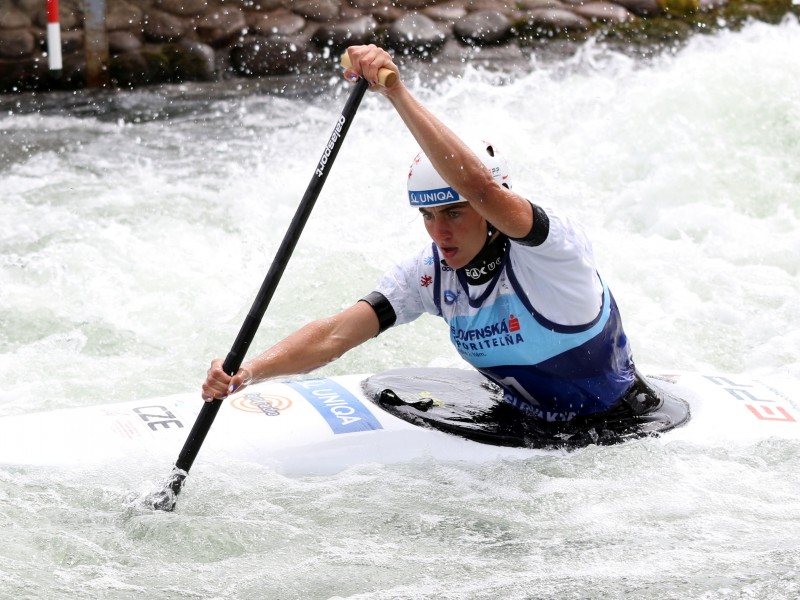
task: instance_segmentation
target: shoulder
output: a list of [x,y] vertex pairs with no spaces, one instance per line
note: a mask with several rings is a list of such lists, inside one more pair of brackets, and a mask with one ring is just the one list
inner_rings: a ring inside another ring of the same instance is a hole
[[517,253],[544,256],[562,257],[573,256],[591,256],[593,252],[590,240],[583,225],[575,219],[548,207],[539,207],[533,204],[535,217],[534,226],[529,235],[521,239],[512,239],[512,248],[516,249]]

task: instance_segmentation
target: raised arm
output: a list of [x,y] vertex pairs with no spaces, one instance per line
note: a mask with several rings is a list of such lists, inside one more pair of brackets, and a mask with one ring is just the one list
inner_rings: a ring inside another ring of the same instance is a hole
[[495,182],[480,160],[459,137],[415,98],[402,82],[398,69],[387,52],[373,45],[349,47],[348,53],[352,67],[344,75],[354,72],[362,75],[369,81],[378,81],[378,70],[385,67],[399,74],[395,82],[387,87],[372,86],[389,100],[440,175],[487,220],[504,233],[513,238],[522,238],[530,232],[533,222],[533,211],[527,199]]

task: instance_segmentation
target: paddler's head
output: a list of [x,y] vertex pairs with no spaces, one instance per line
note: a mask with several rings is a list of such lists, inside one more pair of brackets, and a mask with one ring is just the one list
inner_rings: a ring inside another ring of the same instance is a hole
[[[408,177],[408,192],[410,205],[418,209],[423,216],[426,229],[450,268],[457,269],[466,266],[481,252],[493,230],[489,223],[439,175],[428,158],[423,152],[419,152],[411,164]],[[470,149],[477,155],[499,184],[510,188],[510,180],[507,162],[491,143],[480,141],[469,145]]]

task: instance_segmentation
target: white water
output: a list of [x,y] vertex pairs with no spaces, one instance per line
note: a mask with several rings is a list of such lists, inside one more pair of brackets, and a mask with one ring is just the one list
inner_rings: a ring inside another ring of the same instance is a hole
[[[289,478],[246,463],[204,469],[201,452],[174,514],[152,513],[126,505],[127,496],[162,480],[169,466],[131,463],[89,472],[0,467],[0,598],[536,599],[795,599],[800,596],[800,447],[791,441],[730,448],[644,442],[615,448],[590,448],[567,456],[482,464],[421,462],[390,467],[370,464],[329,477]],[[237,92],[234,85],[177,87],[104,96],[66,95],[72,109],[31,111],[42,98],[4,98],[0,124],[0,416],[196,390],[211,357],[226,354],[265,274],[348,92],[342,83],[302,97]],[[680,52],[643,63],[589,44],[571,60],[532,62],[530,73],[508,78],[468,69],[459,77],[414,82],[420,97],[462,135],[490,133],[512,158],[516,190],[581,218],[591,232],[604,276],[614,291],[640,366],[662,369],[697,369],[800,378],[800,25],[790,20],[779,26],[753,25],[739,33],[697,38]],[[421,221],[404,203],[405,174],[415,145],[385,101],[366,98],[257,336],[259,349],[309,319],[341,309],[368,291],[386,267],[426,241]],[[440,322],[428,318],[390,332],[322,371],[327,374],[458,364]]]

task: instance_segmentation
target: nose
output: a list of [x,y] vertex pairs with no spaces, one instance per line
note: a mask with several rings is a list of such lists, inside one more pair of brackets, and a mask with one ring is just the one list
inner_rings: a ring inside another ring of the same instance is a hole
[[439,215],[434,215],[430,222],[429,232],[432,237],[436,239],[445,239],[449,237],[451,233],[446,220]]

